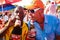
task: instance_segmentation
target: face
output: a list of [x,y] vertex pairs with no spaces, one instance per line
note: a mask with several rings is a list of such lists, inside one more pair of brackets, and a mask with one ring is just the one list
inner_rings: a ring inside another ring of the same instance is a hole
[[33,16],[35,16],[33,14],[35,13],[29,12],[28,17],[29,19],[27,20],[34,20]]
[[16,11],[16,14],[20,17],[18,18],[22,21],[25,15],[24,16],[24,11],[22,10],[25,10],[21,7],[18,7]]
[[28,10],[22,10],[24,11],[24,15],[26,15],[28,12]]
[[44,21],[44,17],[43,10],[37,10],[33,15],[32,13],[32,18],[36,21],[40,23],[43,23]]

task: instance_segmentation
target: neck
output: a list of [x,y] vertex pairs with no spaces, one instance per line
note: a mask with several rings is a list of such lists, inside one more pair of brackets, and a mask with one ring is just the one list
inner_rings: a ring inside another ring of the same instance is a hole
[[44,29],[44,18],[43,21],[39,23],[40,26],[43,31]]
[[44,30],[44,23],[40,23],[42,24],[39,24],[42,30]]

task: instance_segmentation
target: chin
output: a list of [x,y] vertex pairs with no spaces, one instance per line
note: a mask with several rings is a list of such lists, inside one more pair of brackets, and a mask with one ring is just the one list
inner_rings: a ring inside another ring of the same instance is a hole
[[37,22],[42,23],[44,23],[44,18],[41,18],[37,20]]

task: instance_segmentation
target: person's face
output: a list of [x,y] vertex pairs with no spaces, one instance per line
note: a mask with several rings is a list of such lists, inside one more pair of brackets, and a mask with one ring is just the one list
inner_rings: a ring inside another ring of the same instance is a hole
[[28,10],[24,10],[24,14],[25,16],[28,12]]
[[18,18],[22,21],[25,15],[23,14],[17,13]]
[[32,13],[32,18],[38,22],[41,23],[45,22],[44,21],[44,15],[42,10],[37,10],[33,15]]

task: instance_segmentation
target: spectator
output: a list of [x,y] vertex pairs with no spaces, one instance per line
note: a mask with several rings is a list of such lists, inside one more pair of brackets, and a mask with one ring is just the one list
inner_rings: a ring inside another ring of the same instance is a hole
[[[33,16],[32,14],[32,19],[34,20],[33,24],[36,30],[36,39],[34,40],[55,40],[55,34],[60,34],[60,32],[58,28],[60,27],[59,24],[60,26],[59,22],[60,23],[57,17],[50,15],[44,15],[44,8],[39,8],[41,9],[36,10],[34,14]],[[28,27],[30,27],[30,22],[28,22]],[[44,5],[43,4],[43,6],[44,6]],[[34,8],[34,10],[35,10],[35,9]]]
[[[24,17],[25,17],[23,10],[25,10],[20,6],[16,8],[16,10],[15,10],[15,16],[12,19],[9,19],[11,21],[8,26],[9,28],[8,28],[5,36],[6,36],[6,40],[12,39],[11,40],[25,40],[25,37],[26,37],[28,30],[27,24],[23,20]],[[11,22],[13,22],[13,24]],[[18,37],[16,38],[16,37]],[[12,20],[12,21],[11,20]],[[10,25],[11,24],[11,25]]]

